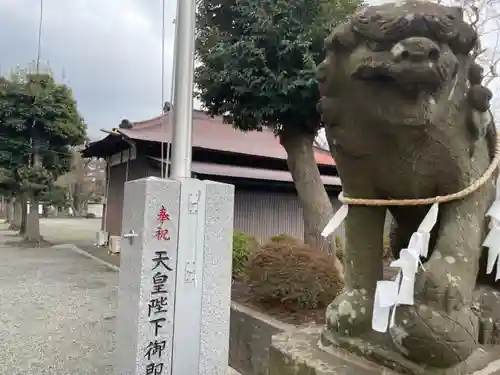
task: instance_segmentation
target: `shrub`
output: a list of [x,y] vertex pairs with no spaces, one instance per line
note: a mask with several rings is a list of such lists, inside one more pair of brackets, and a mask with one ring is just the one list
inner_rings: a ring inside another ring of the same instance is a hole
[[383,259],[386,260],[390,260],[394,257],[393,256],[390,246],[390,238],[388,234],[384,234],[383,243]]
[[273,305],[279,305],[291,310],[318,308],[324,307],[334,299],[342,289],[342,282],[338,279],[334,264],[333,257],[327,253],[315,250],[305,245],[295,245],[287,243],[271,242],[261,248],[253,254],[245,270],[246,279],[254,298],[259,301]]
[[343,238],[339,236],[335,236],[335,241],[336,255],[339,260],[339,261],[343,263],[345,246]]
[[233,236],[232,268],[233,276],[240,275],[244,269],[252,252],[254,252],[259,246],[257,240],[252,236],[234,229]]
[[271,244],[273,243],[278,244],[284,244],[297,245],[301,243],[297,238],[288,234],[283,233],[281,234],[275,235],[269,238],[268,243]]

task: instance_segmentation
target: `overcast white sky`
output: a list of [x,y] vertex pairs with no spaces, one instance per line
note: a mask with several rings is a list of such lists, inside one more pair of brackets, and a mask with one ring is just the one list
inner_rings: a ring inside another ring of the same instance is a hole
[[[100,137],[99,129],[115,127],[124,117],[133,121],[148,119],[161,113],[161,22],[162,0],[44,0],[44,12],[42,40],[42,61],[46,62],[59,81],[63,78],[72,88],[80,109],[89,127],[89,135]],[[40,0],[0,0],[0,72],[4,74],[17,65],[25,67],[36,59]],[[166,99],[170,97],[174,27],[173,20],[175,16],[176,0],[166,0],[166,46],[165,66],[166,78],[164,83]]]
[[[44,9],[42,43],[42,61],[47,62],[58,79],[63,77],[72,88],[80,109],[89,127],[89,134],[96,136],[102,136],[98,129],[115,127],[124,117],[133,120],[143,120],[161,114],[161,22],[162,0],[44,0]],[[40,0],[0,0],[0,70],[4,74],[17,65],[26,66],[36,58]],[[166,0],[166,71],[165,88],[166,100],[170,95],[170,84],[176,0]]]

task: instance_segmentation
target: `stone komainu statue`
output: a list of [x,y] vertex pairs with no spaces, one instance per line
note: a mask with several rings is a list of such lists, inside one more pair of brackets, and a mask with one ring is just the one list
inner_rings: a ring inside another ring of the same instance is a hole
[[[481,85],[482,71],[474,62],[471,52],[477,43],[478,35],[463,19],[462,9],[417,1],[398,4],[388,4],[363,8],[347,22],[337,27],[326,40],[326,58],[317,70],[321,98],[317,108],[322,114],[330,147],[337,164],[346,197],[370,199],[416,199],[448,195],[466,188],[481,177],[492,161],[496,140],[495,129],[489,109],[491,92]],[[450,367],[467,359],[478,347],[478,318],[471,306],[482,253],[481,245],[488,230],[485,215],[494,198],[493,177],[478,190],[464,198],[441,205],[437,224],[431,235],[429,257],[416,277],[414,306],[398,306],[395,325],[390,332],[394,346],[404,355],[414,361],[437,367]],[[371,320],[376,282],[383,279],[382,250],[384,221],[387,207],[352,205],[346,218],[345,291],[331,303],[326,312],[327,322],[326,338],[362,336],[371,330]],[[388,208],[396,224],[390,237],[394,254],[405,248],[430,206],[397,206]]]

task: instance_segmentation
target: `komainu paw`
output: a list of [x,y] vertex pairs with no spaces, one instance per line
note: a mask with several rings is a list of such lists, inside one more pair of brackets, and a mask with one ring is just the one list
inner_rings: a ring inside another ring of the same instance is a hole
[[448,313],[460,310],[465,306],[467,302],[463,293],[464,288],[464,284],[459,272],[457,272],[456,267],[448,262],[453,262],[453,256],[447,260],[443,258],[432,259],[425,264],[425,269],[417,275],[415,286],[415,293],[418,299],[423,301],[441,311]]
[[460,310],[447,313],[424,304],[418,304],[414,306],[398,306],[395,325],[389,330],[394,343],[401,353],[418,363],[425,363],[431,366],[441,368],[451,367],[467,359],[477,347],[478,343],[477,337],[478,333],[478,319],[469,306],[464,307]]
[[346,291],[339,295],[328,307],[326,313],[326,322],[329,329],[341,336],[351,336],[359,334],[371,328],[371,320],[373,304],[373,299],[369,297],[368,293],[363,290],[355,290],[353,291]]

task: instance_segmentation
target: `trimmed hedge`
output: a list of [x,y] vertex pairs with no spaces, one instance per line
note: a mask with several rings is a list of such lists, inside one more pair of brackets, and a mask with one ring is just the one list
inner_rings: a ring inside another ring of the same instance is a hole
[[338,279],[333,257],[323,252],[315,250],[305,245],[271,241],[263,246],[252,255],[245,270],[246,280],[255,299],[261,302],[286,308],[292,311],[303,309],[321,308],[325,307],[339,294],[343,287],[342,282]]
[[284,233],[281,234],[275,235],[269,238],[268,242],[271,243],[284,244],[297,245],[301,243],[302,242],[295,237]]

